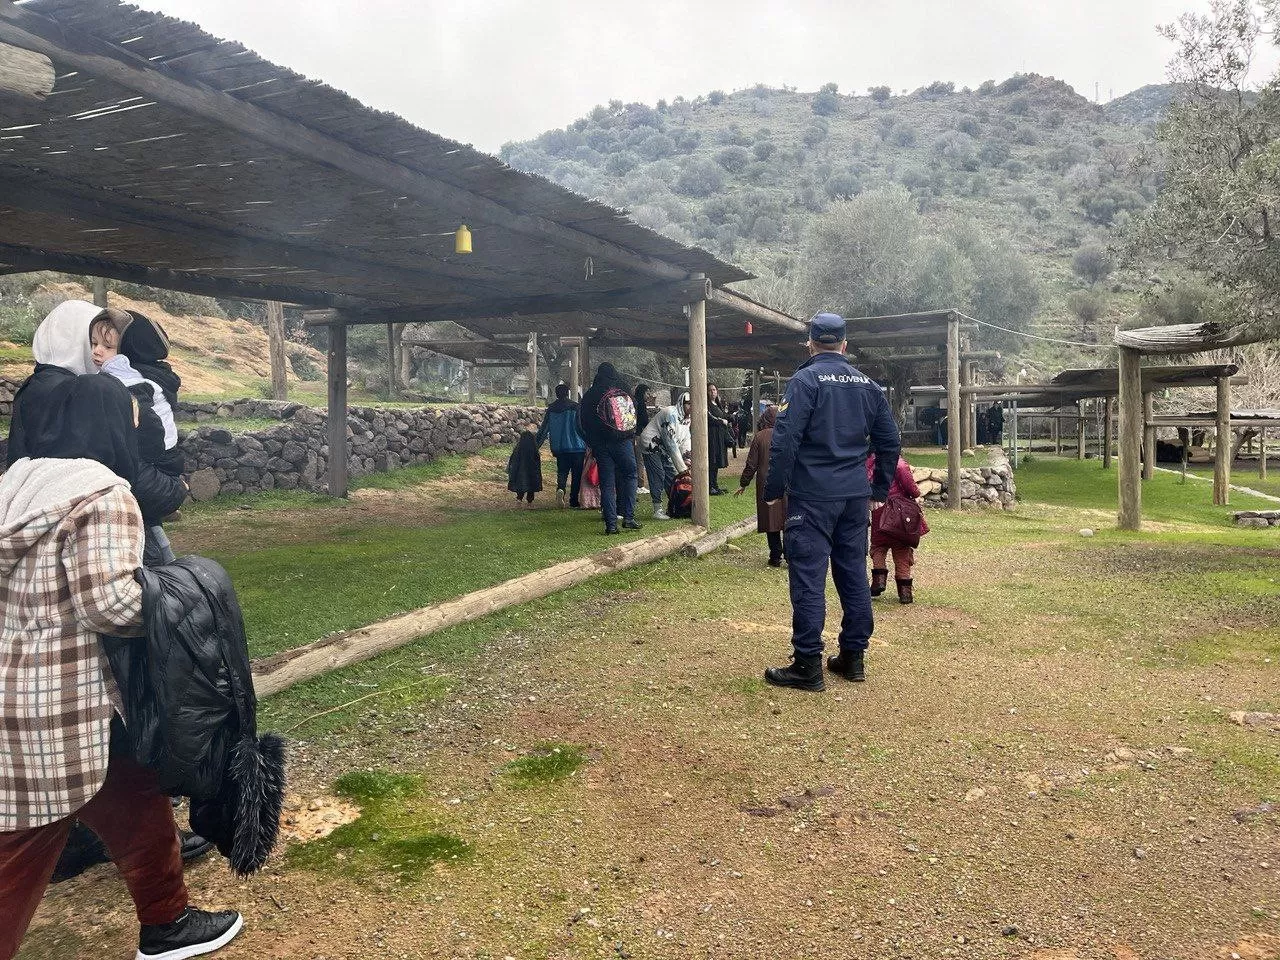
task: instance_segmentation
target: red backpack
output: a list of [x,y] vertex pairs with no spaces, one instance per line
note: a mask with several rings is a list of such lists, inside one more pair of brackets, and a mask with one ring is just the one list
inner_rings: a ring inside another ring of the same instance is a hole
[[929,531],[922,508],[915,500],[905,496],[893,495],[888,498],[883,507],[873,512],[873,532],[890,541],[914,548],[918,546],[921,538]]
[[693,487],[692,480],[689,474],[685,473],[677,477],[672,484],[668,496],[668,515],[672,518],[688,518],[692,517]]
[[596,405],[596,414],[608,434],[615,439],[626,439],[635,435],[637,418],[634,400],[630,394],[618,387],[607,388]]

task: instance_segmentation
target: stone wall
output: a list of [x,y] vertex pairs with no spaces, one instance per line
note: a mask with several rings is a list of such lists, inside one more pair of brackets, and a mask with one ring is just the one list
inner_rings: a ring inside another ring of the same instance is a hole
[[[987,449],[988,466],[978,468],[966,467],[961,470],[961,494],[965,507],[1013,510],[1016,505],[1016,486],[1011,465],[1001,449],[991,448]],[[946,468],[913,468],[913,475],[923,495],[925,506],[940,507],[949,503],[948,474]]]
[[1280,510],[1270,510],[1266,511],[1240,511],[1233,514],[1235,522],[1238,526],[1253,528],[1280,528]]
[[[319,492],[326,490],[328,462],[327,414],[302,405],[250,400],[231,404],[235,416],[271,417],[270,409],[279,411],[281,425],[254,432],[235,434],[223,427],[203,424],[181,434],[180,441],[194,499],[207,499],[220,493],[236,493],[278,489],[301,489]],[[347,417],[347,437],[350,474],[354,477],[429,462],[443,455],[476,452],[486,447],[513,442],[523,429],[536,430],[543,413],[542,409],[491,404],[470,404],[438,409],[391,409],[351,407]]]
[[5,378],[0,378],[0,416],[10,416],[12,409],[12,401],[15,393],[20,386],[20,382]]

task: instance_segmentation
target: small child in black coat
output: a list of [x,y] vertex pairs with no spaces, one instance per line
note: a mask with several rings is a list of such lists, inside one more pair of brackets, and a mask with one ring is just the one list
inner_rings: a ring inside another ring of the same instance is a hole
[[543,490],[540,455],[535,434],[530,431],[523,431],[518,439],[510,457],[507,468],[509,490],[516,493],[518,501],[533,503],[535,493]]

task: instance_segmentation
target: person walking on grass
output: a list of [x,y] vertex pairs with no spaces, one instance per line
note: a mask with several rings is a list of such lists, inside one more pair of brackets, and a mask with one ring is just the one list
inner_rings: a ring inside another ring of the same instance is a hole
[[139,472],[135,405],[124,385],[109,377],[68,375],[41,393],[41,416],[27,423],[23,454],[0,480],[0,960],[14,958],[77,817],[102,837],[133,901],[141,928],[137,958],[189,958],[217,950],[239,934],[243,920],[236,912],[209,913],[189,906],[177,831],[170,801],[154,772],[135,761],[119,716],[124,707],[99,636],[140,637],[143,633],[143,588],[136,576],[144,551],[144,519],[130,487]]
[[[901,446],[900,434],[881,388],[847,361],[844,318],[820,312],[809,321],[808,358],[787,385],[772,437],[764,496],[767,505],[779,504],[787,496],[784,542],[793,612],[793,657],[790,666],[765,670],[765,681],[773,685],[813,691],[825,690],[822,662],[826,579],[830,568],[843,611],[838,654],[828,661],[829,670],[849,680],[863,681],[865,652],[874,627],[866,569],[869,513],[886,499]],[[865,466],[869,451],[877,454],[878,464],[870,483]]]
[[592,385],[585,394],[579,412],[579,429],[595,457],[599,469],[602,510],[606,535],[618,534],[620,528],[635,530],[641,529],[634,516],[637,488],[637,469],[634,452],[636,417],[634,398],[612,364],[606,362],[599,365]]
[[[872,572],[870,591],[872,597],[880,596],[886,591],[888,579],[887,557],[892,553],[897,591],[900,603],[909,604],[913,602],[913,568],[915,561],[915,547],[894,537],[881,523],[886,507],[882,506],[872,514],[870,541]],[[914,501],[922,496],[906,458],[899,456],[886,503],[898,497]],[[869,483],[873,482],[877,463],[877,455],[873,453],[867,459],[866,468]],[[927,531],[918,530],[917,534]]]
[[782,535],[786,517],[786,499],[771,504],[766,503],[764,491],[767,482],[769,452],[778,410],[776,406],[770,405],[761,416],[752,439],[738,488],[733,495],[740,496],[755,478],[756,482],[757,520],[757,531],[766,534],[769,550],[768,566],[782,567],[784,555]]
[[558,506],[562,508],[566,506],[566,481],[570,484],[567,496],[569,506],[575,509],[580,508],[580,494],[586,444],[578,426],[579,406],[569,398],[570,388],[565,383],[556,386],[556,400],[549,405],[536,436],[536,444],[538,448],[549,438],[551,451],[557,462],[556,498]]

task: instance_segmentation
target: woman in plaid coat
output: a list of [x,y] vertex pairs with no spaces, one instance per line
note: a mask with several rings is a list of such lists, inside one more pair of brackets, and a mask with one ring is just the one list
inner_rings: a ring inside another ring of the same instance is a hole
[[142,589],[133,574],[141,564],[144,535],[142,517],[129,483],[138,470],[134,410],[127,389],[109,378],[89,375],[71,378],[47,394],[41,427],[26,437],[28,453],[0,479],[0,919],[0,960],[12,958],[38,905],[75,818],[82,820],[103,839],[133,898],[142,927],[138,957],[186,958],[220,948],[240,931],[238,913],[211,914],[189,908],[172,808],[153,774],[133,761],[120,743],[119,698],[97,635],[139,636],[142,629]]

